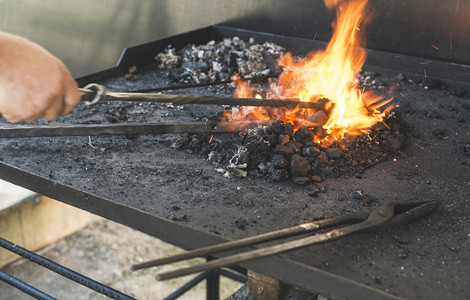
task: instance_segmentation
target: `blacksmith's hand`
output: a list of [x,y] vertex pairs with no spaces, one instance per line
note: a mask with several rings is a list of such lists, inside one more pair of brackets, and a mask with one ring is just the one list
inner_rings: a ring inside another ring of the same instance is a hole
[[6,33],[0,32],[0,114],[6,119],[14,123],[23,121],[30,122],[40,118],[45,118],[51,120],[71,112],[80,100],[80,95],[77,84],[71,76],[70,72],[61,61],[41,46],[21,37]]

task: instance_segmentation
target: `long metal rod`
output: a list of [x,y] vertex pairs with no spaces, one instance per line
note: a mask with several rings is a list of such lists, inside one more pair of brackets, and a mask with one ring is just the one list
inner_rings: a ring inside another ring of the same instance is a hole
[[186,133],[199,133],[226,132],[222,127],[216,127],[217,123],[213,122],[188,122],[186,123],[143,123],[101,124],[60,125],[31,126],[27,125],[23,126],[16,126],[0,127],[0,138],[40,137],[69,136],[107,135],[126,135],[149,134],[163,134]]
[[196,257],[201,257],[216,253],[223,251],[231,250],[260,243],[284,238],[311,232],[316,230],[328,228],[334,226],[338,226],[354,222],[362,221],[366,219],[369,213],[364,211],[365,212],[358,212],[347,215],[306,223],[292,227],[271,232],[255,236],[201,248],[190,251],[172,256],[166,257],[138,264],[132,266],[132,270],[137,270],[171,263],[189,259]]
[[0,138],[15,138],[38,137],[73,136],[120,135],[159,134],[194,133],[219,133],[236,132],[240,130],[269,124],[263,121],[255,122],[238,122],[209,122],[149,123],[133,123],[111,124],[91,124],[69,125],[45,125],[33,126],[35,125],[4,126],[0,127]]
[[0,246],[33,262],[46,268],[60,275],[80,284],[89,288],[97,292],[107,296],[113,299],[126,299],[128,300],[135,299],[131,297],[118,291],[80,274],[54,262],[39,255],[4,239],[0,237]]
[[271,246],[225,257],[205,263],[158,274],[156,276],[157,280],[165,280],[187,275],[199,272],[223,267],[241,263],[250,260],[257,259],[290,251],[335,240],[359,231],[369,225],[364,223],[355,224],[343,229],[335,229],[326,233],[318,234],[277,245]]
[[88,104],[93,104],[100,101],[117,101],[148,102],[171,103],[176,105],[191,104],[229,105],[252,106],[262,106],[284,108],[296,108],[325,109],[331,102],[325,99],[313,102],[302,102],[297,99],[292,100],[274,99],[240,98],[221,97],[209,95],[198,96],[192,95],[170,94],[146,93],[137,93],[113,92],[107,91],[105,87],[97,84],[89,84],[84,88],[80,88],[83,101]]
[[433,211],[440,205],[440,201],[392,202],[373,210],[362,222],[338,228],[325,232],[276,245],[258,249],[225,257],[201,264],[164,273],[157,274],[157,280],[164,280],[195,273],[232,265],[251,260],[278,254],[293,250],[324,243],[336,240],[350,235],[356,233],[364,231],[392,225],[404,225]]
[[29,295],[36,299],[45,300],[55,300],[57,299],[37,289],[18,279],[12,276],[1,271],[0,272],[0,280]]

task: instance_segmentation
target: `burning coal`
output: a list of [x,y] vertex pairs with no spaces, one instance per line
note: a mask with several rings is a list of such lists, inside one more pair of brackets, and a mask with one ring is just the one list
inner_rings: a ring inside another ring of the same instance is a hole
[[[327,178],[349,175],[360,176],[364,170],[399,154],[406,142],[400,118],[394,113],[389,113],[393,106],[384,107],[392,100],[374,94],[375,84],[370,83],[380,81],[376,74],[360,71],[366,59],[364,32],[367,1],[325,1],[329,8],[337,7],[333,38],[325,49],[308,55],[304,58],[296,58],[277,45],[270,43],[258,44],[251,38],[247,43],[237,37],[227,38],[220,42],[212,41],[204,45],[189,45],[178,51],[170,47],[156,58],[161,68],[167,71],[169,79],[180,84],[224,81],[235,73],[239,74],[235,80],[236,89],[234,93],[236,97],[259,97],[308,102],[326,102],[325,110],[252,107],[236,107],[222,112],[222,118],[229,121],[265,121],[270,125],[247,130],[240,127],[240,136],[185,135],[174,141],[173,148],[204,155],[225,177],[266,176],[274,181],[291,180],[297,184],[313,185],[312,196],[323,191],[321,184]],[[266,63],[266,54],[277,61],[282,70],[280,76],[276,69]],[[258,85],[254,84],[246,78],[256,78]],[[388,84],[382,82],[378,91]],[[208,118],[220,119],[220,114]]]
[[[327,145],[336,140],[340,140],[346,135],[357,135],[365,133],[367,129],[383,119],[393,106],[382,111],[378,110],[392,100],[376,95],[371,91],[365,91],[359,87],[358,75],[366,59],[365,42],[363,27],[367,20],[367,0],[325,0],[325,4],[330,8],[336,7],[336,20],[333,26],[334,32],[331,40],[325,50],[311,53],[305,58],[296,59],[289,53],[281,57],[277,63],[284,69],[278,81],[271,84],[265,97],[281,99],[293,99],[306,102],[318,101],[328,99],[334,104],[327,116],[324,112],[298,108],[294,110],[252,107],[243,107],[236,113],[226,113],[225,117],[229,120],[248,120],[279,121],[294,124],[295,129],[305,126],[309,127],[322,126],[327,132],[327,136],[314,135],[314,142]],[[235,97],[255,97],[254,92],[256,88],[247,81],[237,80],[238,87],[235,93]]]

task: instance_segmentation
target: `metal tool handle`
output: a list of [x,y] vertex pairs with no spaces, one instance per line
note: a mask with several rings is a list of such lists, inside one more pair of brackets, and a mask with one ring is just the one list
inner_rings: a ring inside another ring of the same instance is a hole
[[83,88],[80,88],[79,90],[81,94],[82,100],[87,106],[96,104],[97,103],[102,100],[104,95],[107,94],[107,90],[104,86],[93,83],[87,85]]

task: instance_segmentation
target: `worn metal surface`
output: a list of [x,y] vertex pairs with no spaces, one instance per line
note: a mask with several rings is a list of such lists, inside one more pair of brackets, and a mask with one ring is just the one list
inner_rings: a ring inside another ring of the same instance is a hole
[[[219,235],[161,217],[154,213],[150,213],[131,203],[135,201],[145,201],[140,196],[127,198],[130,202],[112,200],[104,196],[93,195],[89,191],[53,180],[42,174],[32,173],[0,162],[0,177],[6,180],[61,201],[128,226],[159,238],[175,245],[188,249],[219,243],[227,240]],[[346,299],[398,299],[397,297],[381,290],[338,275],[315,268],[286,258],[273,257],[265,260],[242,265],[262,273],[274,276],[289,276],[290,279],[283,277],[283,281],[310,291],[320,291],[324,294]],[[109,183],[106,189],[111,188],[115,191],[119,187],[119,183],[115,186]],[[100,178],[81,178],[90,183]],[[193,161],[188,156],[186,161],[190,166]],[[151,199],[158,200],[158,196],[152,195]],[[111,167],[106,163],[102,166],[106,168]],[[160,188],[153,190],[158,193]],[[153,194],[150,190],[144,192]],[[42,171],[48,171],[41,167]]]
[[[454,298],[468,299],[469,241],[468,237],[470,178],[467,150],[469,126],[467,109],[470,99],[453,95],[450,89],[428,89],[414,81],[397,82],[395,77],[385,77],[399,90],[394,95],[402,101],[397,109],[414,128],[404,152],[408,158],[399,155],[393,160],[379,164],[359,175],[326,179],[327,192],[316,198],[308,197],[308,190],[288,182],[274,183],[262,178],[226,179],[203,157],[170,148],[172,137],[94,137],[91,148],[87,137],[16,139],[0,141],[1,154],[0,177],[32,190],[124,224],[187,249],[192,249],[296,225],[320,217],[325,218],[399,200],[409,201],[439,199],[444,203],[436,213],[406,227],[399,227],[375,233],[364,233],[320,247],[310,248],[242,264],[250,269],[304,289],[338,299]],[[80,123],[108,123],[118,118],[138,123],[167,120],[192,121],[206,117],[221,108],[193,106],[179,110],[152,105],[125,103],[110,103],[88,109],[80,105],[71,115],[49,124]],[[99,82],[114,90],[144,89],[166,84],[155,69],[143,67],[137,81],[127,81],[124,77],[126,70],[118,68],[81,78],[81,82]],[[203,42],[226,33],[249,36],[250,32],[224,29],[216,32],[202,31],[144,45],[140,54],[138,48],[128,49],[122,59],[131,65],[133,56],[149,62],[155,54],[169,43],[182,45],[186,42]],[[251,33],[258,40],[276,40],[295,52],[311,48],[311,41]],[[231,89],[209,88],[188,89],[191,94],[212,93],[219,96],[229,96]],[[370,201],[356,201],[347,197],[350,191],[358,189],[371,196]],[[446,130],[448,138],[436,138],[434,129]],[[403,64],[413,65],[414,61],[402,60]]]

